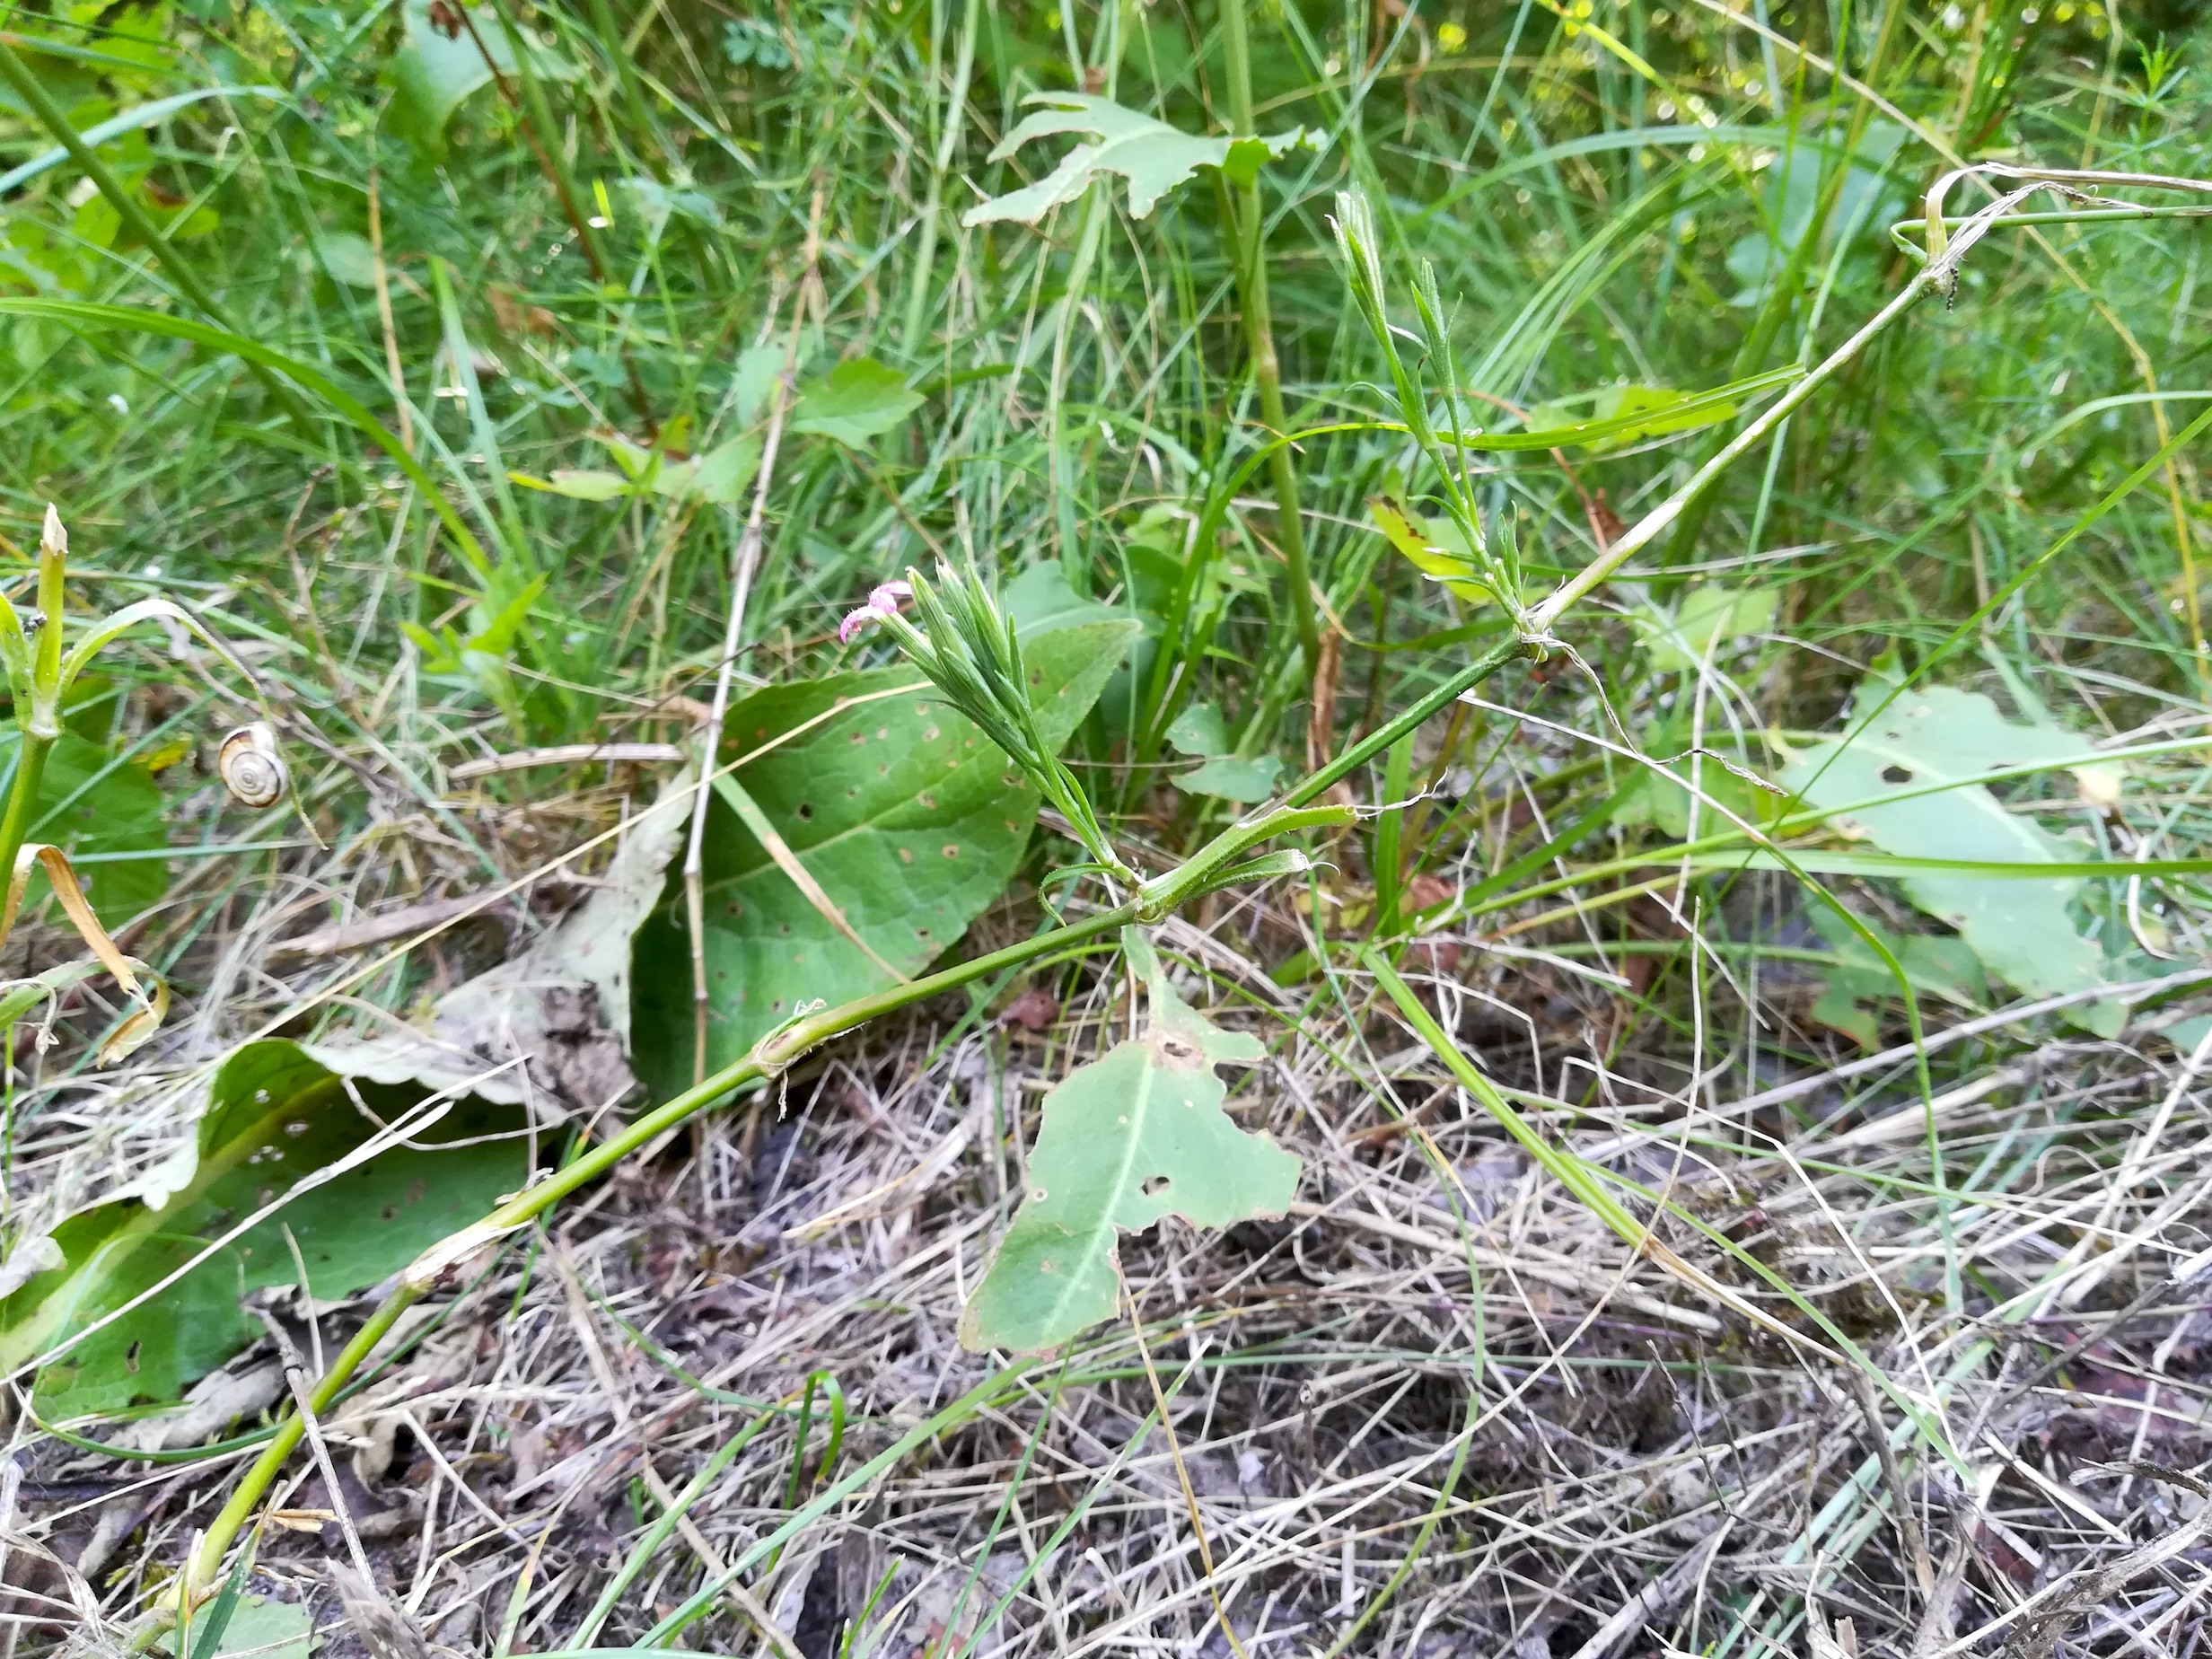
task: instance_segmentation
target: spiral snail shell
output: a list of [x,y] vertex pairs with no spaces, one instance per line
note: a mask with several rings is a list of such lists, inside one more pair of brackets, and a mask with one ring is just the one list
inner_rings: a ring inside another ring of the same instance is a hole
[[241,804],[258,810],[275,805],[285,797],[289,788],[289,772],[277,747],[275,733],[268,724],[258,722],[234,728],[223,738],[218,752],[217,770],[231,796]]

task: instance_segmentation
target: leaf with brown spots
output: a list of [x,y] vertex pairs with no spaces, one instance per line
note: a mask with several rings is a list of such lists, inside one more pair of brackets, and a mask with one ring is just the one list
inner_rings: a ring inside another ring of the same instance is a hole
[[1172,1212],[1197,1224],[1215,1227],[1286,1214],[1299,1180],[1300,1162],[1267,1137],[1239,1128],[1223,1108],[1226,1089],[1214,1068],[1220,1063],[1256,1063],[1265,1053],[1257,1038],[1222,1031],[1184,1003],[1168,983],[1146,934],[1132,927],[1123,933],[1124,950],[1149,984],[1151,1029],[1074,1072],[1045,1098],[1042,1129],[1028,1164],[1029,1191],[961,1321],[961,1340],[971,1351],[1047,1352],[1115,1313],[1121,1286],[1118,1248],[1119,1230],[1144,1229]]
[[[261,1334],[240,1307],[242,1293],[298,1283],[302,1267],[317,1298],[347,1297],[400,1270],[422,1251],[482,1214],[528,1180],[525,1122],[522,1110],[468,1095],[405,1143],[377,1151],[378,1125],[404,1119],[427,1090],[334,1073],[296,1044],[279,1039],[244,1045],[215,1072],[193,1146],[176,1167],[157,1166],[125,1191],[60,1222],[50,1241],[60,1265],[31,1277],[0,1305],[0,1365],[13,1372],[184,1270],[175,1281],[91,1334],[39,1373],[37,1400],[53,1417],[117,1411],[141,1400],[168,1402]],[[298,1198],[257,1221],[256,1213],[290,1194]]]
[[[818,891],[804,892],[770,848],[719,798],[709,804],[704,874],[710,1069],[738,1058],[806,999],[846,1002],[918,973],[955,944],[1015,873],[1040,811],[1036,791],[983,734],[903,666],[767,689],[730,709],[724,761],[745,760],[734,778]],[[633,950],[633,1065],[660,1099],[691,1084],[694,1050],[691,960],[680,872],[672,868],[661,906],[637,933]],[[1072,735],[1138,630],[1136,622],[1117,620],[1053,630],[1025,641],[1025,656],[1045,677],[1038,697],[1042,733],[1056,747]],[[825,919],[825,901],[844,925]]]

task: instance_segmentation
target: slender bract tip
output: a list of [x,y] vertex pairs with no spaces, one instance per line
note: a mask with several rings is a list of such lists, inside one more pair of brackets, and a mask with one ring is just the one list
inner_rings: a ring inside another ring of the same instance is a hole
[[40,549],[42,555],[66,557],[68,549],[67,533],[56,506],[49,502],[46,512]]

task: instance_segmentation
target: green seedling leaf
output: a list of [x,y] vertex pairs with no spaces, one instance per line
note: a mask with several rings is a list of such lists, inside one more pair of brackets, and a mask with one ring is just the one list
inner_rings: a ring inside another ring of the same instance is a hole
[[1391,496],[1379,495],[1367,499],[1371,516],[1394,549],[1429,577],[1439,582],[1462,600],[1477,605],[1491,602],[1490,590],[1474,577],[1473,555],[1456,525],[1427,520]]
[[909,389],[903,375],[871,357],[842,361],[825,377],[803,387],[789,428],[795,433],[824,435],[855,448],[900,426],[923,402],[922,395]]
[[968,227],[1004,221],[1034,224],[1054,207],[1080,197],[1095,177],[1113,172],[1126,179],[1131,216],[1146,218],[1163,196],[1189,180],[1199,167],[1219,168],[1234,185],[1249,184],[1265,162],[1313,139],[1301,127],[1265,137],[1199,137],[1097,96],[1049,91],[1032,95],[1025,101],[1048,107],[1023,118],[988,158],[993,162],[1003,162],[1032,139],[1069,133],[1088,135],[1095,141],[1076,145],[1044,180],[970,209],[961,221]]
[[[40,1373],[36,1393],[43,1411],[56,1417],[118,1411],[140,1401],[168,1402],[262,1333],[239,1305],[245,1292],[299,1282],[287,1228],[317,1298],[351,1296],[398,1271],[430,1244],[479,1216],[527,1178],[521,1112],[470,1097],[429,1128],[337,1174],[209,1254],[176,1283],[88,1337]],[[34,1276],[0,1304],[0,1366],[26,1365],[194,1260],[213,1241],[305,1181],[340,1163],[424,1097],[425,1089],[347,1079],[292,1041],[249,1043],[218,1070],[188,1155],[140,1181],[136,1190],[68,1217],[50,1235],[65,1265]]]
[[[1889,967],[1855,929],[1824,905],[1815,905],[1809,914],[1813,929],[1842,961],[1819,970],[1822,993],[1809,1011],[1812,1020],[1849,1037],[1863,1049],[1874,1049],[1880,1034],[1877,1015],[1860,1005],[1898,997],[1899,986]],[[1979,964],[1965,939],[1919,935],[1898,935],[1861,918],[1902,967],[1916,995],[1935,996],[1962,1008],[1977,1006],[1986,988]]]
[[1224,722],[1219,712],[1209,705],[1195,704],[1184,709],[1170,725],[1165,734],[1167,742],[1181,754],[1198,757],[1210,757],[1224,754],[1230,746]]
[[1101,1058],[1078,1068],[1046,1097],[1040,1138],[1028,1161],[1029,1190],[961,1323],[960,1340],[970,1351],[1049,1352],[1115,1313],[1120,1293],[1119,1233],[1146,1228],[1168,1213],[1211,1228],[1286,1213],[1296,1189],[1300,1161],[1267,1137],[1239,1128],[1223,1108],[1226,1091],[1216,1066],[1258,1063],[1266,1051],[1256,1037],[1221,1031],[1183,1002],[1170,985],[1146,935],[1128,927],[1123,946],[1150,990],[1150,1028],[1143,1038],[1123,1040]]
[[1255,803],[1268,800],[1274,794],[1282,762],[1277,756],[1251,758],[1216,754],[1193,771],[1175,777],[1176,786],[1186,793],[1209,795],[1242,803]]
[[[2080,758],[2088,741],[2044,719],[2024,724],[2006,720],[1986,695],[1947,688],[1899,692],[1864,728],[1807,750],[1786,770],[1783,780],[1813,807],[1839,808],[1894,794],[1910,798],[1852,810],[1843,822],[1887,854],[1914,857],[2033,864],[2082,863],[2085,849],[2011,811],[1988,787],[1963,780],[1999,768]],[[2078,932],[2069,909],[2082,888],[2079,878],[2001,879],[1931,873],[1900,877],[1900,889],[1918,908],[1956,929],[1988,971],[2025,995],[2041,997],[2084,990],[2105,980],[2104,952],[2097,941]],[[2107,1036],[2116,1033],[2124,1012],[2118,1004],[2095,1003],[2067,1010],[2074,1023]],[[1856,705],[1871,709],[1889,698],[1895,683],[1876,674],[1863,683]],[[2099,777],[2101,768],[2072,768]],[[1910,794],[1947,784],[1936,794]]]
[[[1037,790],[981,733],[905,665],[768,689],[733,707],[724,761],[757,754],[733,776],[866,950],[844,935],[721,799],[710,803],[705,851],[705,950],[710,993],[707,1066],[737,1059],[805,1000],[842,1002],[892,985],[886,968],[912,976],[953,945],[1014,876],[1040,812]],[[693,1082],[694,1021],[690,953],[680,873],[672,870],[663,903],[636,936],[633,1003],[636,1064],[657,1097],[671,1095]],[[1044,739],[1057,750],[1079,724],[1139,628],[1126,619],[1044,633],[1024,645]]]
[[1638,614],[1634,621],[1645,639],[1652,667],[1663,672],[1697,668],[1714,652],[1738,636],[1770,631],[1777,613],[1778,593],[1773,589],[1733,589],[1715,583],[1690,591],[1672,616],[1655,608]]

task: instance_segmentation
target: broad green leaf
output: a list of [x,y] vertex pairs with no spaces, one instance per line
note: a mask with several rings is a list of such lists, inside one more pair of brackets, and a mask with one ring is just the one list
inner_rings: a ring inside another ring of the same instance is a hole
[[1150,1030],[1070,1074],[1044,1101],[1040,1137],[1028,1160],[1028,1191],[961,1322],[961,1342],[971,1351],[1049,1352],[1115,1313],[1120,1293],[1119,1232],[1146,1228],[1168,1213],[1211,1228],[1286,1213],[1299,1181],[1300,1161],[1265,1136],[1239,1128],[1223,1108],[1226,1091],[1216,1066],[1257,1063],[1266,1051],[1256,1037],[1220,1031],[1178,996],[1141,930],[1124,929],[1124,949],[1150,988]]
[[690,487],[701,500],[715,505],[732,505],[742,499],[758,470],[761,453],[760,441],[749,435],[732,439],[706,452],[697,460]]
[[[141,764],[118,760],[102,747],[72,731],[66,731],[49,752],[41,780],[38,814],[31,826],[31,839],[54,842],[68,850],[96,914],[112,930],[161,901],[169,887],[164,799],[159,785]],[[0,742],[0,775],[12,775],[21,737],[10,727]]]
[[[1895,683],[1876,674],[1862,684],[1856,706],[1881,711],[1861,729],[1807,750],[1789,766],[1782,779],[1814,807],[1833,807],[1950,784],[1952,787],[1850,812],[1848,822],[1885,853],[1902,856],[2030,864],[2080,863],[2085,849],[2012,811],[1984,786],[1962,781],[1997,768],[2080,757],[2087,741],[2044,719],[2024,724],[2006,720],[1987,696],[1949,688],[1901,691],[1883,706]],[[1930,873],[1900,876],[1900,886],[1917,907],[1958,930],[1989,971],[2026,996],[2047,996],[2086,989],[2107,979],[2102,945],[2077,931],[2070,908],[2081,888],[2079,878],[2002,879]],[[2116,1032],[2122,1011],[2117,1004],[2097,1003],[2069,1011],[2068,1018],[2102,1035]]]
[[1196,703],[1185,708],[1170,725],[1165,733],[1166,741],[1181,753],[1197,757],[1211,757],[1224,754],[1230,747],[1224,724],[1219,712],[1209,705]]
[[1693,669],[1706,662],[1709,650],[1725,649],[1726,642],[1742,635],[1766,632],[1773,627],[1778,596],[1774,589],[1735,589],[1710,583],[1686,592],[1672,616],[1655,608],[1637,613],[1633,620],[1645,638],[1652,666],[1662,672]]
[[[440,17],[456,13],[462,0],[452,0],[435,15],[430,0],[407,0],[403,7],[403,41],[385,67],[385,76],[394,92],[390,114],[399,133],[433,160],[443,157],[445,127],[459,106],[473,93],[492,83],[495,70],[512,78],[519,74],[514,43],[493,5],[467,6],[465,24],[448,32]],[[533,71],[542,79],[573,80],[578,72],[533,41],[531,47]]]
[[[118,1411],[141,1400],[167,1401],[263,1333],[239,1306],[245,1292],[299,1281],[286,1229],[304,1261],[311,1292],[320,1299],[349,1296],[389,1277],[440,1238],[478,1217],[526,1179],[523,1140],[520,1112],[468,1097],[430,1128],[345,1171],[243,1233],[152,1300],[97,1331],[39,1374],[40,1406],[57,1416]],[[69,1216],[51,1234],[66,1265],[33,1277],[0,1304],[0,1365],[13,1370],[129,1301],[198,1256],[207,1243],[305,1179],[359,1149],[387,1124],[424,1097],[425,1089],[354,1081],[363,1106],[350,1099],[347,1080],[290,1041],[268,1040],[246,1045],[216,1072],[189,1159],[141,1181],[140,1190]]]
[[[860,950],[802,891],[722,799],[710,802],[705,856],[706,956],[710,993],[707,1064],[712,1069],[739,1057],[806,1000],[844,1001],[892,983],[869,952],[903,975],[915,975],[954,944],[1014,874],[1039,813],[1039,795],[1013,763],[905,665],[768,689],[734,706],[728,715],[724,761],[763,750],[733,777],[868,950]],[[638,932],[635,945],[634,1054],[639,1073],[661,1098],[692,1083],[694,1033],[691,957],[680,873],[672,871],[663,904]],[[1136,622],[1119,619],[1046,633],[1024,646],[1045,738],[1057,748],[1075,729],[1137,631]]]
[[825,377],[809,383],[801,392],[790,426],[794,433],[821,434],[856,448],[901,426],[923,401],[922,396],[909,388],[901,373],[872,358],[863,357],[842,361]]
[[1042,180],[969,209],[961,223],[970,227],[1005,220],[1033,224],[1053,207],[1079,198],[1095,177],[1116,172],[1127,180],[1129,211],[1135,218],[1147,217],[1161,197],[1189,180],[1200,166],[1221,169],[1233,183],[1248,184],[1268,160],[1278,158],[1312,138],[1299,128],[1265,137],[1198,137],[1101,97],[1049,91],[1033,94],[1025,101],[1048,107],[1023,118],[988,158],[994,162],[1004,161],[1032,139],[1068,133],[1087,135],[1095,141],[1079,145]]
[[1394,549],[1425,574],[1471,604],[1490,603],[1490,589],[1473,578],[1472,553],[1455,525],[1426,520],[1391,496],[1376,495],[1366,502],[1373,519]]
[[353,233],[333,232],[314,238],[314,253],[322,268],[336,281],[356,288],[372,289],[376,285],[374,250],[367,239]]
[[[1810,1011],[1810,1018],[1853,1039],[1861,1048],[1873,1049],[1880,1036],[1877,1016],[1859,1005],[1899,996],[1896,977],[1861,935],[1824,904],[1814,903],[1809,910],[1813,928],[1842,961],[1818,970],[1823,991]],[[1899,935],[1861,919],[1897,960],[1917,994],[1935,996],[1961,1007],[1974,1007],[1985,991],[1982,972],[1971,950],[1964,939],[1918,935]]]
[[[193,1626],[193,1659],[307,1659],[314,1646],[314,1623],[306,1607],[256,1595],[238,1596],[215,1645],[203,1652],[199,1621]],[[173,1646],[165,1639],[156,1644],[161,1652],[173,1652]],[[206,1615],[204,1609],[198,1618],[204,1621]]]
[[1215,755],[1191,772],[1176,777],[1173,781],[1183,792],[1209,795],[1243,803],[1265,802],[1273,794],[1282,762],[1277,756],[1249,758],[1228,755]]
[[1123,618],[1127,613],[1075,593],[1062,561],[1054,558],[1029,566],[1006,584],[998,599],[1002,609],[1023,639],[1059,628]]

